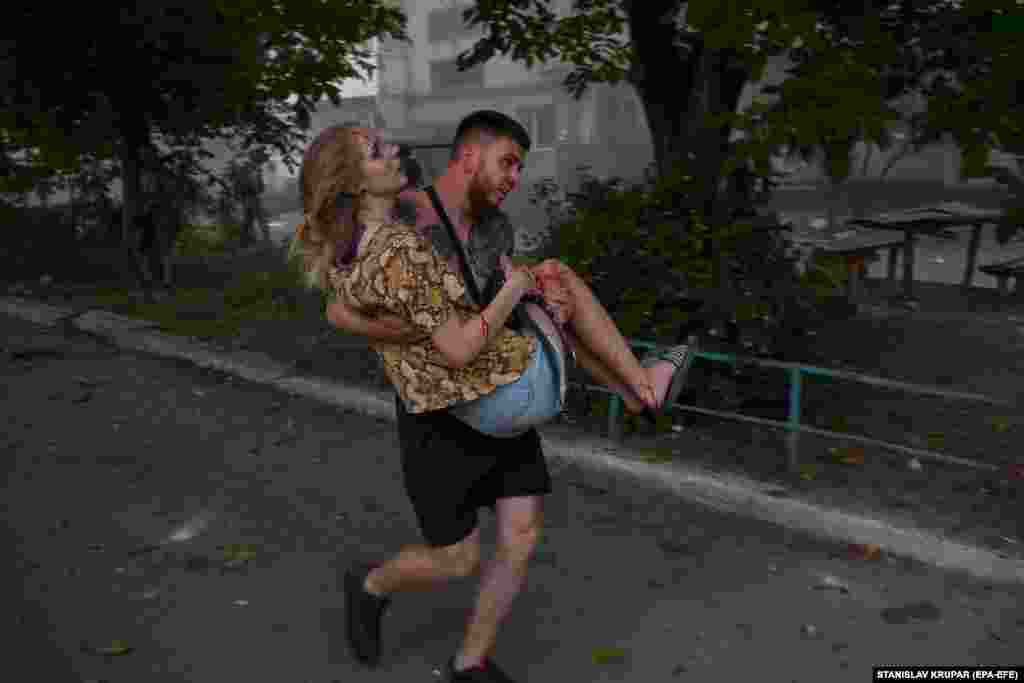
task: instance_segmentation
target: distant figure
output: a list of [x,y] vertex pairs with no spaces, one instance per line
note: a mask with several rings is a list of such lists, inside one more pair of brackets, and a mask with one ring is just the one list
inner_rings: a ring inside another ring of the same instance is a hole
[[266,189],[263,177],[262,166],[258,161],[248,160],[241,164],[232,164],[230,170],[231,182],[242,210],[241,240],[243,247],[251,244],[255,237],[257,228],[261,231],[265,241],[269,243],[271,239],[269,229],[269,223],[262,205],[262,196]]

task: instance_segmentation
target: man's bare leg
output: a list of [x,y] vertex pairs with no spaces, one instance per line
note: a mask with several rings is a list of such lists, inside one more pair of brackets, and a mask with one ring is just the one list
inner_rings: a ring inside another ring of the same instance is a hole
[[481,665],[494,646],[500,624],[507,615],[514,600],[524,585],[528,564],[539,540],[542,523],[541,496],[529,496],[498,499],[495,509],[498,523],[498,541],[495,555],[484,570],[474,610],[461,648],[455,657],[454,669],[461,670]]
[[405,547],[389,561],[371,571],[364,582],[364,588],[370,593],[379,597],[396,592],[427,589],[454,578],[464,578],[476,572],[480,563],[480,534],[478,526],[470,535],[457,544],[440,548],[414,545]]

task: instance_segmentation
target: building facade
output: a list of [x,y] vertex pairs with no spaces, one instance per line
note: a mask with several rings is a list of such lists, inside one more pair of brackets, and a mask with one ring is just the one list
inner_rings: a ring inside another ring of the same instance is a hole
[[[455,57],[472,46],[482,33],[463,24],[461,13],[469,5],[463,0],[405,0],[401,5],[408,18],[407,32],[413,42],[383,41],[380,46],[378,103],[384,119],[394,135],[411,142],[449,144],[459,120],[476,109],[493,109],[508,114],[522,123],[531,134],[533,145],[522,180],[522,190],[509,198],[509,211],[529,210],[529,185],[546,177],[571,185],[581,164],[600,174],[638,177],[654,155],[639,99],[631,86],[595,86],[577,101],[562,86],[569,68],[556,64],[539,65],[532,69],[499,57],[464,73],[457,71]],[[432,174],[442,170],[447,151],[439,149],[435,154],[418,154]],[[568,11],[572,2],[560,0],[554,4],[559,11]]]

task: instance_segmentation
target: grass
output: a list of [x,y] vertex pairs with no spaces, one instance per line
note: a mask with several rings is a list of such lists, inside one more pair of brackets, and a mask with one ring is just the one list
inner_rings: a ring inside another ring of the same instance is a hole
[[105,283],[91,289],[88,296],[90,304],[109,309],[117,313],[154,322],[167,332],[204,339],[228,340],[237,336],[243,328],[262,323],[276,323],[324,317],[321,295],[307,291],[302,285],[297,272],[286,262],[279,248],[252,249],[244,253],[237,250],[237,231],[230,226],[189,226],[182,234],[176,246],[176,279],[179,286],[156,301],[144,301],[134,288],[121,283]]
[[[101,294],[97,300],[120,313],[153,321],[166,331],[187,336],[212,339],[229,339],[235,337],[243,327],[262,322],[290,322],[308,316],[311,311],[305,296],[294,276],[285,266],[278,271],[241,271],[222,287],[196,287],[179,289],[164,300],[150,303],[139,301],[126,289],[113,289]],[[316,307],[316,315],[322,316],[322,308]]]

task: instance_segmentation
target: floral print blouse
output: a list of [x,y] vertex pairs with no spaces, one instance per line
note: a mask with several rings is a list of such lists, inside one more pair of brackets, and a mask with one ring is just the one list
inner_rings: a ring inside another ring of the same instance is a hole
[[348,267],[333,266],[328,273],[335,294],[345,296],[351,305],[367,315],[391,314],[410,322],[425,334],[419,341],[404,345],[375,345],[374,349],[381,358],[387,374],[410,414],[442,409],[490,394],[498,387],[519,380],[536,349],[536,339],[504,327],[471,364],[457,369],[448,367],[431,339],[433,332],[454,316],[462,322],[479,314],[479,307],[471,302],[462,274],[437,253],[428,237],[408,226],[394,222],[383,224],[373,233],[357,258]]

